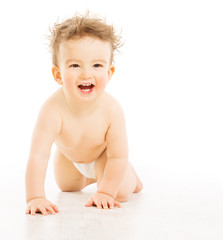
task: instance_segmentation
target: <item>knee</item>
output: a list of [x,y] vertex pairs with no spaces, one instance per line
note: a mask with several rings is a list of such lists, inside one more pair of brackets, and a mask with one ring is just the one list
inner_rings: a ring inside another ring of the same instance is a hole
[[129,199],[130,195],[126,193],[122,192],[119,192],[116,196],[115,200],[116,200],[120,202],[127,202]]
[[80,191],[84,188],[82,187],[75,187],[63,186],[59,186],[60,190],[63,192],[75,192]]
[[78,182],[76,182],[72,184],[70,183],[63,183],[57,184],[59,188],[62,192],[72,192],[81,191],[84,187],[84,182],[80,181]]

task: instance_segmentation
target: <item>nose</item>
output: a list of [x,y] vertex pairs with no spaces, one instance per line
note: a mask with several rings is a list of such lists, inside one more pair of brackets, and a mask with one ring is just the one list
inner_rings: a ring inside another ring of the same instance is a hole
[[83,80],[87,80],[91,78],[91,75],[89,71],[87,70],[83,70],[81,73],[80,79],[81,78]]

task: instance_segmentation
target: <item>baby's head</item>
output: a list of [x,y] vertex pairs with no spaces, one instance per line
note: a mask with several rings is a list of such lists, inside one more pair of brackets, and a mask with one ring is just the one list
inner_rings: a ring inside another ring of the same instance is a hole
[[62,89],[67,99],[72,99],[72,103],[77,100],[92,101],[102,95],[106,86],[110,80],[115,70],[113,63],[114,53],[120,46],[120,37],[116,35],[112,26],[108,25],[101,19],[96,17],[90,18],[88,14],[85,16],[76,16],[58,24],[55,24],[53,29],[51,31],[52,34],[50,39],[51,41],[52,60],[53,64],[52,71],[54,78],[59,85],[62,85]]
[[98,39],[110,43],[111,47],[111,64],[114,60],[114,52],[118,50],[121,45],[122,45],[120,41],[120,36],[115,33],[113,26],[106,24],[104,20],[98,17],[90,17],[88,12],[85,16],[79,16],[77,15],[72,18],[68,19],[61,23],[56,23],[52,29],[50,30],[51,34],[50,39],[50,46],[52,55],[52,59],[53,65],[58,66],[58,55],[60,44],[66,42],[70,40],[77,40],[84,37],[90,37]]

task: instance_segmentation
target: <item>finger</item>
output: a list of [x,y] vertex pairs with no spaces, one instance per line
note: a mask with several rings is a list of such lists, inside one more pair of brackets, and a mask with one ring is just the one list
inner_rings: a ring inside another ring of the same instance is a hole
[[114,200],[114,206],[116,206],[120,208],[122,208],[121,204],[120,203],[120,202]]
[[113,209],[114,208],[114,204],[112,200],[108,200],[108,205],[110,209]]
[[57,205],[53,204],[49,205],[54,209],[55,212],[59,212],[59,209]]
[[91,199],[89,200],[88,201],[85,205],[85,207],[89,207],[94,205],[94,201]]
[[53,208],[49,206],[48,208],[47,206],[47,211],[51,213],[50,214],[54,215],[55,213],[54,209]]
[[107,201],[102,201],[102,205],[104,209],[108,209],[108,206]]
[[48,215],[46,209],[44,207],[40,207],[39,209],[42,214],[44,215]]
[[31,215],[35,215],[37,208],[35,207],[31,207]]
[[98,209],[102,209],[102,201],[101,200],[97,200],[99,201],[95,202],[97,206]]
[[32,208],[28,207],[27,206],[26,213],[27,214],[31,213],[30,212],[30,209]]

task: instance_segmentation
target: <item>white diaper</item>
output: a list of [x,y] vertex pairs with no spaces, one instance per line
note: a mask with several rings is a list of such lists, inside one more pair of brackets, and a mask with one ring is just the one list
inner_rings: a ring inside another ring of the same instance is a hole
[[86,177],[89,178],[93,178],[95,179],[94,169],[95,161],[94,162],[88,163],[82,164],[84,163],[79,163],[73,162],[75,166],[80,172],[81,173]]

